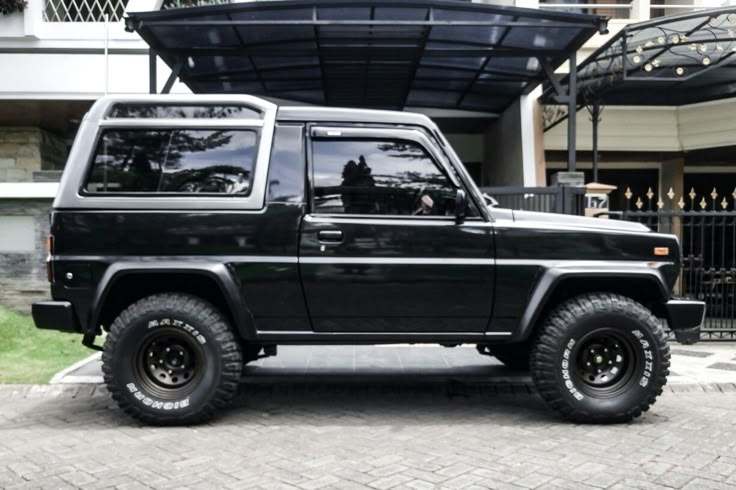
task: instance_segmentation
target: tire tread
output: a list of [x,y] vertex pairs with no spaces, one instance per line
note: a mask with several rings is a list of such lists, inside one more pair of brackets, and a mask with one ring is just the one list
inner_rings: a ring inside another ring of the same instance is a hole
[[[545,320],[538,332],[531,353],[531,374],[538,391],[545,402],[564,417],[575,422],[612,423],[628,422],[646,412],[661,394],[666,383],[670,364],[670,352],[665,333],[660,321],[644,306],[635,300],[619,294],[600,292],[579,295],[555,307]],[[569,403],[562,387],[555,378],[557,347],[567,339],[568,327],[583,318],[602,311],[613,312],[634,318],[648,327],[656,342],[653,348],[658,350],[659,363],[650,379],[654,386],[640,402],[631,407],[612,414],[598,414],[583,410]]]
[[[103,348],[102,359],[103,378],[108,390],[115,401],[124,412],[145,423],[159,425],[192,424],[202,423],[214,417],[219,410],[226,407],[236,393],[243,365],[241,347],[231,329],[218,309],[202,299],[192,295],[180,293],[161,293],[143,298],[124,309],[112,323]],[[220,347],[223,364],[217,389],[209,400],[193,413],[183,417],[179,415],[152,414],[142,409],[120,393],[123,388],[113,369],[113,354],[126,328],[137,319],[145,315],[164,311],[182,312],[197,318],[200,323],[210,329]]]

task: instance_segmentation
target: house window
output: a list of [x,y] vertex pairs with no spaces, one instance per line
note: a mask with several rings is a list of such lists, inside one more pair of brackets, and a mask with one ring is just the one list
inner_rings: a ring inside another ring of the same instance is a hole
[[33,216],[14,216],[0,215],[0,252],[5,253],[32,253],[35,249],[35,221]]

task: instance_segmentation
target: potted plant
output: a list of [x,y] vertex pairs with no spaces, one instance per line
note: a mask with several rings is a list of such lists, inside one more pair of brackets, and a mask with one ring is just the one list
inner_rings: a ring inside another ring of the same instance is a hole
[[19,37],[24,35],[24,19],[23,12],[27,6],[27,0],[0,0],[0,36],[5,37]]

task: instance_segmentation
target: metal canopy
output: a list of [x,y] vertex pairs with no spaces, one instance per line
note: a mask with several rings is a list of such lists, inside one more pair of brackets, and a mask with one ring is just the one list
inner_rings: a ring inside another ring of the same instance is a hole
[[596,32],[606,30],[606,21],[597,16],[505,7],[454,0],[365,0],[357,1],[335,0],[291,1],[253,2],[130,14],[126,21],[126,29],[137,32],[174,71],[163,91],[169,91],[177,75],[194,93],[247,93],[323,105],[401,109],[410,106],[502,113],[518,96],[528,93],[580,48]]
[[[577,70],[578,104],[676,106],[736,96],[736,28],[736,8],[731,7],[665,17],[654,20],[628,25],[582,63]],[[541,98],[544,103],[554,103],[554,89],[549,85]],[[569,82],[566,78],[560,83],[564,86]]]
[[[568,142],[570,123],[576,120],[576,110],[586,105],[591,115],[592,127],[592,156],[593,180],[598,181],[598,127],[603,106],[609,105],[677,106],[736,96],[736,7],[730,7],[664,17],[626,26],[567,76],[557,83],[551,80],[540,99],[545,105],[545,132],[568,118]],[[559,105],[557,94],[564,89],[577,92],[577,104],[568,103],[566,108]],[[574,159],[568,147],[568,163]]]

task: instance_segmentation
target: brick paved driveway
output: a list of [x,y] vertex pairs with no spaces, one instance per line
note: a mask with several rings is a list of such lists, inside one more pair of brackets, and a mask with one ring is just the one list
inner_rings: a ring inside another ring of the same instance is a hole
[[449,379],[418,380],[401,374],[382,379],[357,376],[349,381],[326,377],[307,381],[286,379],[244,385],[233,409],[211,424],[193,428],[144,428],[126,418],[109,400],[104,390],[95,386],[62,385],[38,387],[0,386],[0,487],[14,488],[107,487],[157,487],[298,488],[306,490],[320,488],[587,488],[729,488],[736,485],[736,392],[705,392],[716,387],[682,386],[665,394],[650,413],[630,425],[615,426],[575,426],[558,421],[527,388]]

